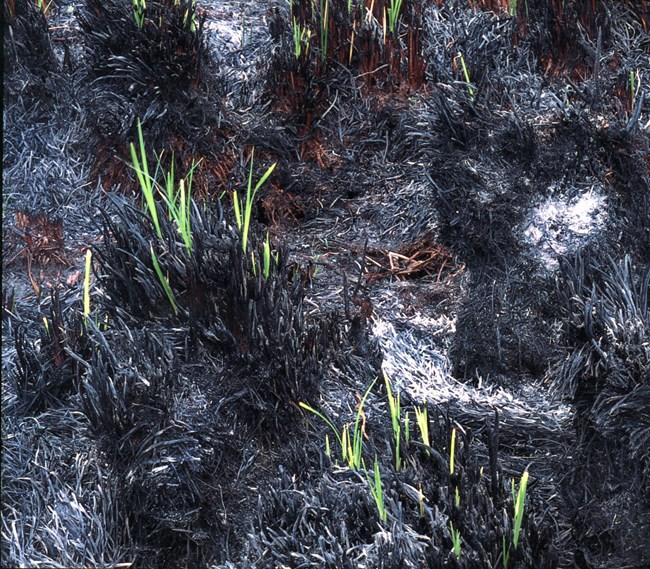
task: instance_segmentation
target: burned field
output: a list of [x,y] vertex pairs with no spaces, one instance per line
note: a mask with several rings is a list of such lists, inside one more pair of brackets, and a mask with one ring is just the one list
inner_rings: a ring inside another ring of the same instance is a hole
[[53,0],[50,4],[13,0],[4,3],[4,70],[2,397],[2,567],[419,568],[645,568],[650,566],[650,81],[647,1],[297,0],[293,1]]

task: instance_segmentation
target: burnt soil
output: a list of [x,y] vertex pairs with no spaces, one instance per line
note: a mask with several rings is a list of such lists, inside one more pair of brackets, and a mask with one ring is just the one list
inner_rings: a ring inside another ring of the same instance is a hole
[[[404,1],[395,33],[381,15],[390,2],[377,0],[374,12],[343,0],[276,2],[151,0],[138,27],[130,0],[53,0],[44,11],[26,0],[4,3],[2,419],[2,567],[229,567],[638,568],[650,568],[650,41],[646,1],[523,1],[511,17],[504,1]],[[187,247],[162,198],[157,202],[157,226],[142,199],[129,145],[137,143],[140,120],[150,171],[160,183],[173,166],[176,186],[192,172],[191,246]],[[275,165],[254,199],[247,244],[232,203]],[[363,459],[357,466],[342,456],[341,434],[357,432]],[[518,490],[528,476],[521,528],[515,518]],[[309,30],[297,55],[293,28]],[[392,424],[390,409],[399,394],[399,422]],[[425,409],[428,439],[417,419]],[[321,23],[329,29],[326,52]]]

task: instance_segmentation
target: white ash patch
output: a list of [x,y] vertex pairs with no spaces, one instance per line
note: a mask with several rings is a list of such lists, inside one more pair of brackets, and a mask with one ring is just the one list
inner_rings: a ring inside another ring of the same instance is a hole
[[554,271],[559,267],[558,257],[575,251],[598,235],[604,227],[607,214],[607,198],[594,186],[588,191],[571,198],[553,195],[535,207],[524,223],[523,234],[535,257],[543,263],[549,270]]
[[427,401],[441,407],[451,404],[457,405],[469,416],[484,418],[492,415],[495,409],[499,410],[503,420],[511,424],[535,426],[543,425],[551,431],[566,423],[570,417],[570,407],[557,400],[540,396],[544,389],[537,383],[525,385],[512,392],[479,379],[478,387],[459,381],[452,376],[448,353],[456,322],[454,318],[442,317],[438,319],[427,319],[431,327],[431,333],[427,341],[409,329],[398,330],[391,322],[378,318],[374,321],[373,332],[380,344],[383,354],[382,368],[396,390],[406,391],[415,401]]

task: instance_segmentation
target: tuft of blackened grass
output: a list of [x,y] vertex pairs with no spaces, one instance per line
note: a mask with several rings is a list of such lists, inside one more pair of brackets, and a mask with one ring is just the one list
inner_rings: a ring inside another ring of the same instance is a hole
[[[388,466],[392,456],[381,445],[372,451],[380,452],[385,466],[382,470],[385,503],[388,519],[382,522],[363,474],[352,469],[333,467],[297,479],[282,469],[259,500],[257,517],[249,537],[249,549],[244,567],[254,568],[299,561],[303,567],[357,567],[363,564],[372,567],[493,567],[502,554],[503,539],[509,542],[512,538],[514,505],[510,484],[510,472],[506,479],[495,445],[488,440],[498,441],[498,422],[485,437],[475,438],[470,431],[460,430],[454,473],[450,474],[448,441],[454,424],[436,407],[431,415],[432,447],[412,444],[405,456],[405,466],[397,473]],[[536,497],[529,502],[519,547],[511,552],[512,566],[552,568],[558,564],[557,543],[564,538],[548,530],[549,503]],[[374,401],[368,409],[369,433],[388,435],[391,428],[388,420],[383,429],[372,416],[377,410]],[[463,547],[460,559],[454,558],[449,520],[460,531]],[[548,492],[547,481],[537,479],[531,496],[539,490]],[[486,460],[485,442],[491,445],[489,470],[478,467]],[[307,442],[307,453],[318,452]]]
[[[115,156],[127,162],[129,143],[136,139],[136,122],[141,118],[146,146],[158,152],[165,148],[176,153],[177,167],[182,165],[184,170],[195,156],[209,157],[216,162],[223,150],[222,130],[226,127],[218,94],[221,90],[215,78],[218,72],[217,60],[209,53],[204,31],[205,16],[194,1],[169,2],[165,0],[147,2],[145,24],[140,28],[135,22],[132,3],[124,0],[88,0],[79,15],[87,62],[86,87],[82,98],[88,113],[88,124],[93,134],[98,171],[110,183],[128,184],[123,165],[115,161]],[[169,166],[171,152],[165,158],[165,167]]]
[[27,85],[23,84],[21,90],[28,86],[32,88],[31,92],[36,93],[38,88],[45,84],[45,77],[58,67],[52,46],[46,18],[35,2],[28,0],[10,0],[4,3],[4,51],[3,56],[5,77],[10,78],[14,73],[21,72],[29,81]]
[[563,276],[558,283],[558,293],[564,312],[564,337],[570,352],[555,372],[553,387],[576,404],[580,418],[612,443],[624,444],[632,458],[648,460],[650,456],[650,418],[646,413],[650,400],[650,318],[649,306],[650,268],[635,267],[629,255],[619,260],[610,259],[602,260],[594,255],[578,254],[573,261],[564,259]]

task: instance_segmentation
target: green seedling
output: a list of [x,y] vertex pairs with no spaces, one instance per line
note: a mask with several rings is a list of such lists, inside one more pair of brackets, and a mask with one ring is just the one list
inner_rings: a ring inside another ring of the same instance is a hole
[[253,203],[255,197],[258,191],[274,170],[276,163],[272,164],[258,181],[253,189],[254,148],[252,149],[249,174],[246,197],[246,200],[240,200],[236,189],[233,193],[233,203],[236,223],[238,228],[242,234],[242,248],[245,253],[247,251],[248,239]]
[[453,544],[453,551],[457,559],[460,559],[461,553],[461,537],[459,529],[455,529],[452,522],[450,520],[450,531]]
[[157,164],[153,177],[150,173],[142,131],[141,122],[138,118],[138,149],[133,142],[130,146],[132,161],[145,202],[146,207],[153,221],[158,236],[162,241],[163,237],[156,205],[155,194],[158,193],[162,197],[167,209],[169,219],[174,221],[182,238],[189,256],[191,256],[192,248],[191,223],[191,192],[193,180],[193,174],[199,163],[193,162],[186,179],[181,179],[177,187],[175,181],[174,156],[172,155],[170,171],[164,177],[164,188],[155,180],[162,168],[162,153],[157,156]]
[[[320,418],[331,428],[341,447],[341,453],[342,461],[347,464],[351,469],[360,470],[362,463],[363,439],[364,430],[362,421],[363,411],[363,407],[368,396],[377,379],[377,377],[368,388],[359,404],[352,434],[348,425],[344,426],[341,433],[329,418],[304,402],[299,402],[300,407],[309,411]],[[326,451],[329,451],[329,440],[326,440]]]
[[144,24],[146,8],[146,0],[132,0],[134,17],[136,24],[138,28],[142,28]]
[[529,474],[527,468],[522,475],[515,503],[514,512],[514,521],[513,544],[517,550],[523,517],[527,487]]
[[474,100],[474,90],[471,84],[469,73],[463,55],[459,50],[457,57],[460,61],[463,74],[465,81],[467,84],[467,88],[469,93],[472,100]]
[[387,10],[388,16],[388,25],[390,33],[394,35],[396,30],[399,17],[403,1],[404,0],[390,0],[390,5]]
[[86,253],[85,262],[84,289],[83,297],[83,301],[84,309],[83,308],[84,320],[85,320],[89,317],[90,311],[90,278],[92,258],[92,252],[89,248]]
[[149,172],[145,146],[142,131],[140,118],[138,120],[138,125],[139,157],[134,142],[130,144],[132,163],[145,199],[145,202],[150,214],[159,238],[162,239],[162,231],[159,223],[155,201],[154,192],[154,181]]
[[398,392],[397,396],[393,396],[392,390],[388,378],[384,372],[384,378],[386,387],[390,413],[395,443],[395,465],[396,471],[400,471],[401,461],[400,451],[401,431],[401,420],[400,395]]
[[384,524],[387,520],[387,512],[384,501],[382,480],[377,456],[375,454],[374,469],[374,481],[369,475],[364,465],[364,469],[371,493],[375,501],[379,513],[380,519]]
[[294,50],[295,59],[300,59],[304,49],[304,53],[307,54],[309,49],[309,45],[311,34],[309,29],[300,25],[295,15],[293,18],[293,28]]
[[450,474],[453,475],[454,473],[455,453],[456,433],[456,429],[454,426],[452,429],[450,449]]
[[[514,522],[512,542],[512,546],[517,549],[521,532],[521,525],[522,525],[529,474],[527,468],[522,475],[519,486],[518,491],[515,491],[514,478],[511,482],[511,489],[514,506]],[[503,559],[503,565],[504,569],[508,569],[511,547],[507,542],[504,534],[502,539]]]
[[271,261],[272,257],[268,231],[267,230],[266,239],[263,248],[263,275],[265,280],[268,280],[270,275]]
[[320,27],[321,59],[324,62],[327,58],[329,23],[329,0],[320,0],[320,19],[319,23]]
[[164,276],[156,256],[153,249],[153,245],[150,245],[151,257],[152,261],[155,271],[171,305],[176,315],[178,311],[174,296],[170,286],[168,282],[168,279]]
[[[423,408],[416,407],[415,410],[416,421],[419,429],[423,444],[430,448],[429,424],[428,419],[428,413],[426,403]],[[429,455],[429,451],[427,449],[426,453]]]
[[460,506],[460,496],[458,487],[456,485],[455,490],[455,502],[456,508],[459,508]]

